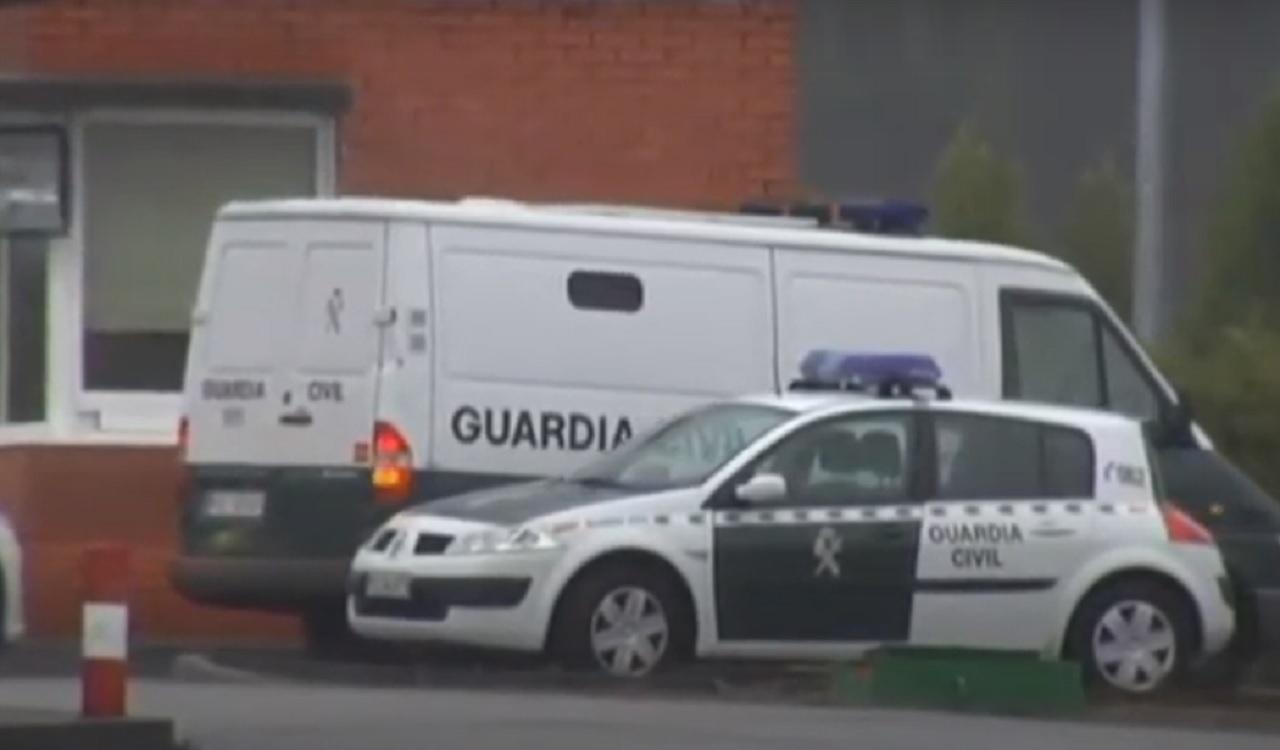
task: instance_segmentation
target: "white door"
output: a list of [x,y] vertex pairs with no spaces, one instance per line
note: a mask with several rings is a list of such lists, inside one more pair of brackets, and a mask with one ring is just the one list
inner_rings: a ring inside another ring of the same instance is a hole
[[384,332],[381,324],[385,259],[383,226],[377,222],[325,221],[224,222],[214,233],[215,260],[201,286],[187,395],[190,424],[189,460],[195,463],[242,463],[282,465],[341,466],[367,462],[376,404]]
[[799,364],[807,353],[816,349],[925,353],[935,357],[942,369],[944,382],[960,394],[995,396],[982,355],[976,271],[971,263],[872,254],[781,248],[776,253],[775,277],[778,312],[778,378],[784,385],[797,377]]

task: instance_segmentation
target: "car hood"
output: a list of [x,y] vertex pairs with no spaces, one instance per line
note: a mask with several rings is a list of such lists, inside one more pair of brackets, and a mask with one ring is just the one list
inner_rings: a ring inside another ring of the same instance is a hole
[[435,500],[405,511],[402,515],[443,517],[502,525],[516,525],[538,517],[572,509],[617,500],[644,493],[636,490],[596,485],[565,480],[543,480],[493,487]]

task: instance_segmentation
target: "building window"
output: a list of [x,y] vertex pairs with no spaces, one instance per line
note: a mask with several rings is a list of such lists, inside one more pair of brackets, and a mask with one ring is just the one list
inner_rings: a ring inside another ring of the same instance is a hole
[[46,358],[47,242],[34,237],[16,237],[6,240],[0,237],[0,423],[23,423],[40,422],[45,419],[46,397]]
[[96,391],[154,392],[177,391],[182,388],[190,314],[201,272],[208,233],[217,208],[230,200],[309,195],[317,193],[317,127],[305,125],[258,125],[119,119],[86,120],[81,141],[83,208],[83,388]]
[[568,277],[568,295],[571,302],[577,309],[619,312],[636,312],[643,306],[643,288],[639,279],[634,275],[621,273],[584,271],[575,271]]

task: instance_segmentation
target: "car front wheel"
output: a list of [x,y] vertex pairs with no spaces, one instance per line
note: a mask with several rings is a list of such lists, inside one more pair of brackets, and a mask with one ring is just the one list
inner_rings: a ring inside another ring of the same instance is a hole
[[692,639],[691,614],[678,588],[667,575],[646,566],[610,565],[594,571],[589,571],[566,592],[555,638],[557,649],[571,667],[592,669],[615,677],[628,678],[644,677],[669,665],[687,653]]

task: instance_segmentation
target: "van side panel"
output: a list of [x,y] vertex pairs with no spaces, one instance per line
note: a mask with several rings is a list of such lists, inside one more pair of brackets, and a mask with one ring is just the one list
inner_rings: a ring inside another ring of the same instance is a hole
[[779,325],[778,366],[780,378],[784,383],[798,376],[798,366],[808,351],[827,348],[866,351],[901,351],[929,353],[941,364],[945,382],[960,394],[994,396],[993,377],[982,356],[983,333],[977,272],[973,263],[808,250],[796,248],[780,248],[775,259]]
[[436,319],[435,393],[432,461],[434,470],[529,475],[564,473],[654,422],[692,405],[723,396],[773,389],[769,260],[766,248],[635,237],[439,225],[431,230]]

